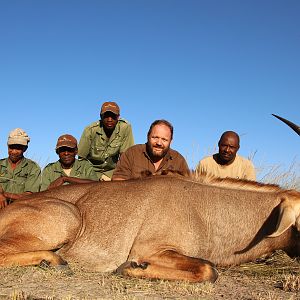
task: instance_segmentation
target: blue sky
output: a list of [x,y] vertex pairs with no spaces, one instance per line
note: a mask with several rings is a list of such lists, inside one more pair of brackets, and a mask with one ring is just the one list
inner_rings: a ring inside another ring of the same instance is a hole
[[78,140],[85,126],[98,119],[101,105],[104,101],[115,101],[121,106],[121,116],[130,121],[132,125],[136,143],[144,143],[149,125],[156,119],[164,118],[172,122],[175,130],[172,147],[185,156],[192,169],[203,156],[214,153],[220,134],[227,130],[234,130],[241,135],[241,155],[252,158],[258,169],[276,165],[286,168],[300,161],[299,138],[292,130],[271,115],[275,113],[300,125],[299,105],[300,95],[300,0],[227,1],[161,0],[118,1],[14,0],[0,1],[0,94],[1,103],[0,156],[7,157],[7,136],[10,130],[17,127],[25,129],[32,138],[26,156],[33,159],[42,166],[58,159],[54,149],[58,136],[65,133],[73,134]]

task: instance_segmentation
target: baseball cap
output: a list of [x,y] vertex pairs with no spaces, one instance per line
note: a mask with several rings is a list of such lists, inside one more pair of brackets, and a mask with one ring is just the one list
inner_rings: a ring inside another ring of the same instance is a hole
[[62,135],[58,138],[56,146],[56,150],[61,147],[77,148],[77,142],[76,138],[71,135],[67,134],[63,134],[65,135]]
[[27,146],[30,140],[29,136],[28,135],[24,130],[20,128],[17,128],[13,130],[9,133],[7,144],[8,145],[13,145],[15,144]]
[[102,115],[103,114],[108,111],[109,111],[117,115],[120,115],[120,109],[118,105],[116,104],[118,103],[112,102],[104,102],[102,105],[100,114]]

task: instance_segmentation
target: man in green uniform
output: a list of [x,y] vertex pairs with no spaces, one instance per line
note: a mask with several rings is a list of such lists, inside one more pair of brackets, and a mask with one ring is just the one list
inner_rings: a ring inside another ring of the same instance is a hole
[[107,181],[111,180],[112,175],[121,154],[130,147],[134,145],[134,142],[131,125],[125,120],[120,118],[120,109],[116,102],[104,102],[101,108],[100,120],[91,124],[84,129],[79,144],[78,151],[78,155],[91,161],[99,179],[103,181]]
[[28,147],[30,139],[27,133],[22,128],[16,128],[10,132],[7,143],[8,147],[8,157],[0,160],[0,208],[4,207],[11,202],[31,193],[38,192],[40,187],[40,178],[41,170],[37,163],[23,156]]
[[42,180],[41,191],[66,184],[88,183],[94,181],[98,181],[98,178],[93,168],[93,166],[88,160],[84,159],[75,159],[78,151],[76,138],[68,134],[66,134],[59,137],[56,146],[56,152],[59,156],[59,160],[55,162],[48,164],[44,169],[42,173]]

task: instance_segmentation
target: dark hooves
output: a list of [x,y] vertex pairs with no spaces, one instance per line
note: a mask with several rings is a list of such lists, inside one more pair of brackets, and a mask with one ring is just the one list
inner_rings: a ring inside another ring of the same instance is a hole
[[72,271],[67,263],[61,264],[62,265],[51,266],[50,262],[46,260],[42,260],[39,265],[40,268],[44,270],[53,270],[61,272],[66,275],[70,276],[74,274],[74,272]]
[[133,261],[126,261],[126,262],[119,266],[114,273],[119,275],[123,275],[125,269],[134,268],[132,269],[140,268],[144,270],[151,264],[147,262],[143,262],[139,264],[137,262]]
[[50,262],[46,260],[45,261],[44,259],[40,262],[39,267],[45,270],[50,268]]
[[149,266],[147,265],[149,265],[151,264],[147,262],[143,262],[139,264],[135,263],[137,262],[132,261],[131,263],[131,267],[134,268],[140,268],[144,270]]

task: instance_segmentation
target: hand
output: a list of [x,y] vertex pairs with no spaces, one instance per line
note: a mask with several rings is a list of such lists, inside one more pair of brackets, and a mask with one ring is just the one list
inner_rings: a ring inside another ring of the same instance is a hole
[[0,194],[0,209],[1,209],[7,206],[7,204],[8,206],[7,201],[3,194]]
[[66,178],[67,177],[64,176],[60,177],[55,180],[49,185],[47,189],[51,189],[62,185],[64,184],[65,181],[66,183]]

